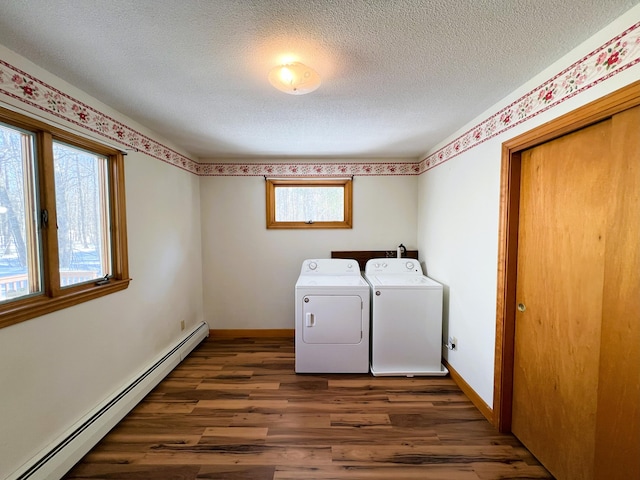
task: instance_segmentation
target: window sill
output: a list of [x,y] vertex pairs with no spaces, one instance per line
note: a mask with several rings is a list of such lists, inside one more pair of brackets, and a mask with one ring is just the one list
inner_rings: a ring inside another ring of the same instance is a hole
[[347,222],[315,222],[311,223],[303,222],[274,222],[267,224],[267,229],[351,229],[352,227],[351,223]]
[[93,285],[71,292],[65,292],[61,295],[57,297],[49,297],[42,295],[0,305],[0,328],[2,328],[82,303],[124,290],[128,287],[131,279],[127,278],[122,280],[115,280],[111,279],[109,283],[102,285]]

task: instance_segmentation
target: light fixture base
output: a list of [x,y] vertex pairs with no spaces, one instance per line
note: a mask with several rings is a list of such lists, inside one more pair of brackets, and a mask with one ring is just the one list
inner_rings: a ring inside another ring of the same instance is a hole
[[319,74],[311,68],[299,62],[295,62],[278,66],[273,68],[270,72],[268,76],[269,81],[274,87],[283,92],[294,95],[301,95],[313,92],[319,87],[321,82]]

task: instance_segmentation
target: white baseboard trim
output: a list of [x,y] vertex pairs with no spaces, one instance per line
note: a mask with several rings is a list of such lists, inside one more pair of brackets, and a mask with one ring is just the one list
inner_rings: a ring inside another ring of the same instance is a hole
[[205,322],[201,322],[160,355],[136,376],[124,387],[106,399],[62,435],[46,447],[28,462],[6,478],[6,480],[43,480],[60,479],[88,452],[168,374],[202,341],[209,335],[209,325]]

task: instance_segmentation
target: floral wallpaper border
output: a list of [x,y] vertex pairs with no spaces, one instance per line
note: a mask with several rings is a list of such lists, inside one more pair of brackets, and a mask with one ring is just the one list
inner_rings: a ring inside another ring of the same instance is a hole
[[199,175],[206,176],[302,176],[312,177],[317,176],[374,176],[397,175],[419,175],[419,166],[416,162],[410,163],[365,163],[348,162],[344,163],[247,163],[243,164],[227,163],[213,163],[209,164],[201,163],[199,167]]
[[584,57],[539,86],[502,109],[422,160],[414,163],[391,162],[387,163],[365,162],[323,163],[199,163],[162,144],[35,77],[0,59],[0,94],[14,99],[96,134],[126,150],[140,151],[154,158],[200,176],[371,176],[398,175],[419,175],[532,118],[627,69],[640,62],[640,21],[599,48]]

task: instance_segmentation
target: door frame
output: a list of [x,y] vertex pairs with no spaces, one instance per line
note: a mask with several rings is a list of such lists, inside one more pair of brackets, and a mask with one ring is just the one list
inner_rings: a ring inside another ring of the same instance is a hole
[[493,416],[493,425],[501,432],[511,432],[514,358],[518,231],[519,219],[521,153],[523,151],[608,118],[617,113],[640,105],[640,80],[509,140],[503,143],[502,150],[499,225],[499,244],[497,274],[496,327],[495,350]]

